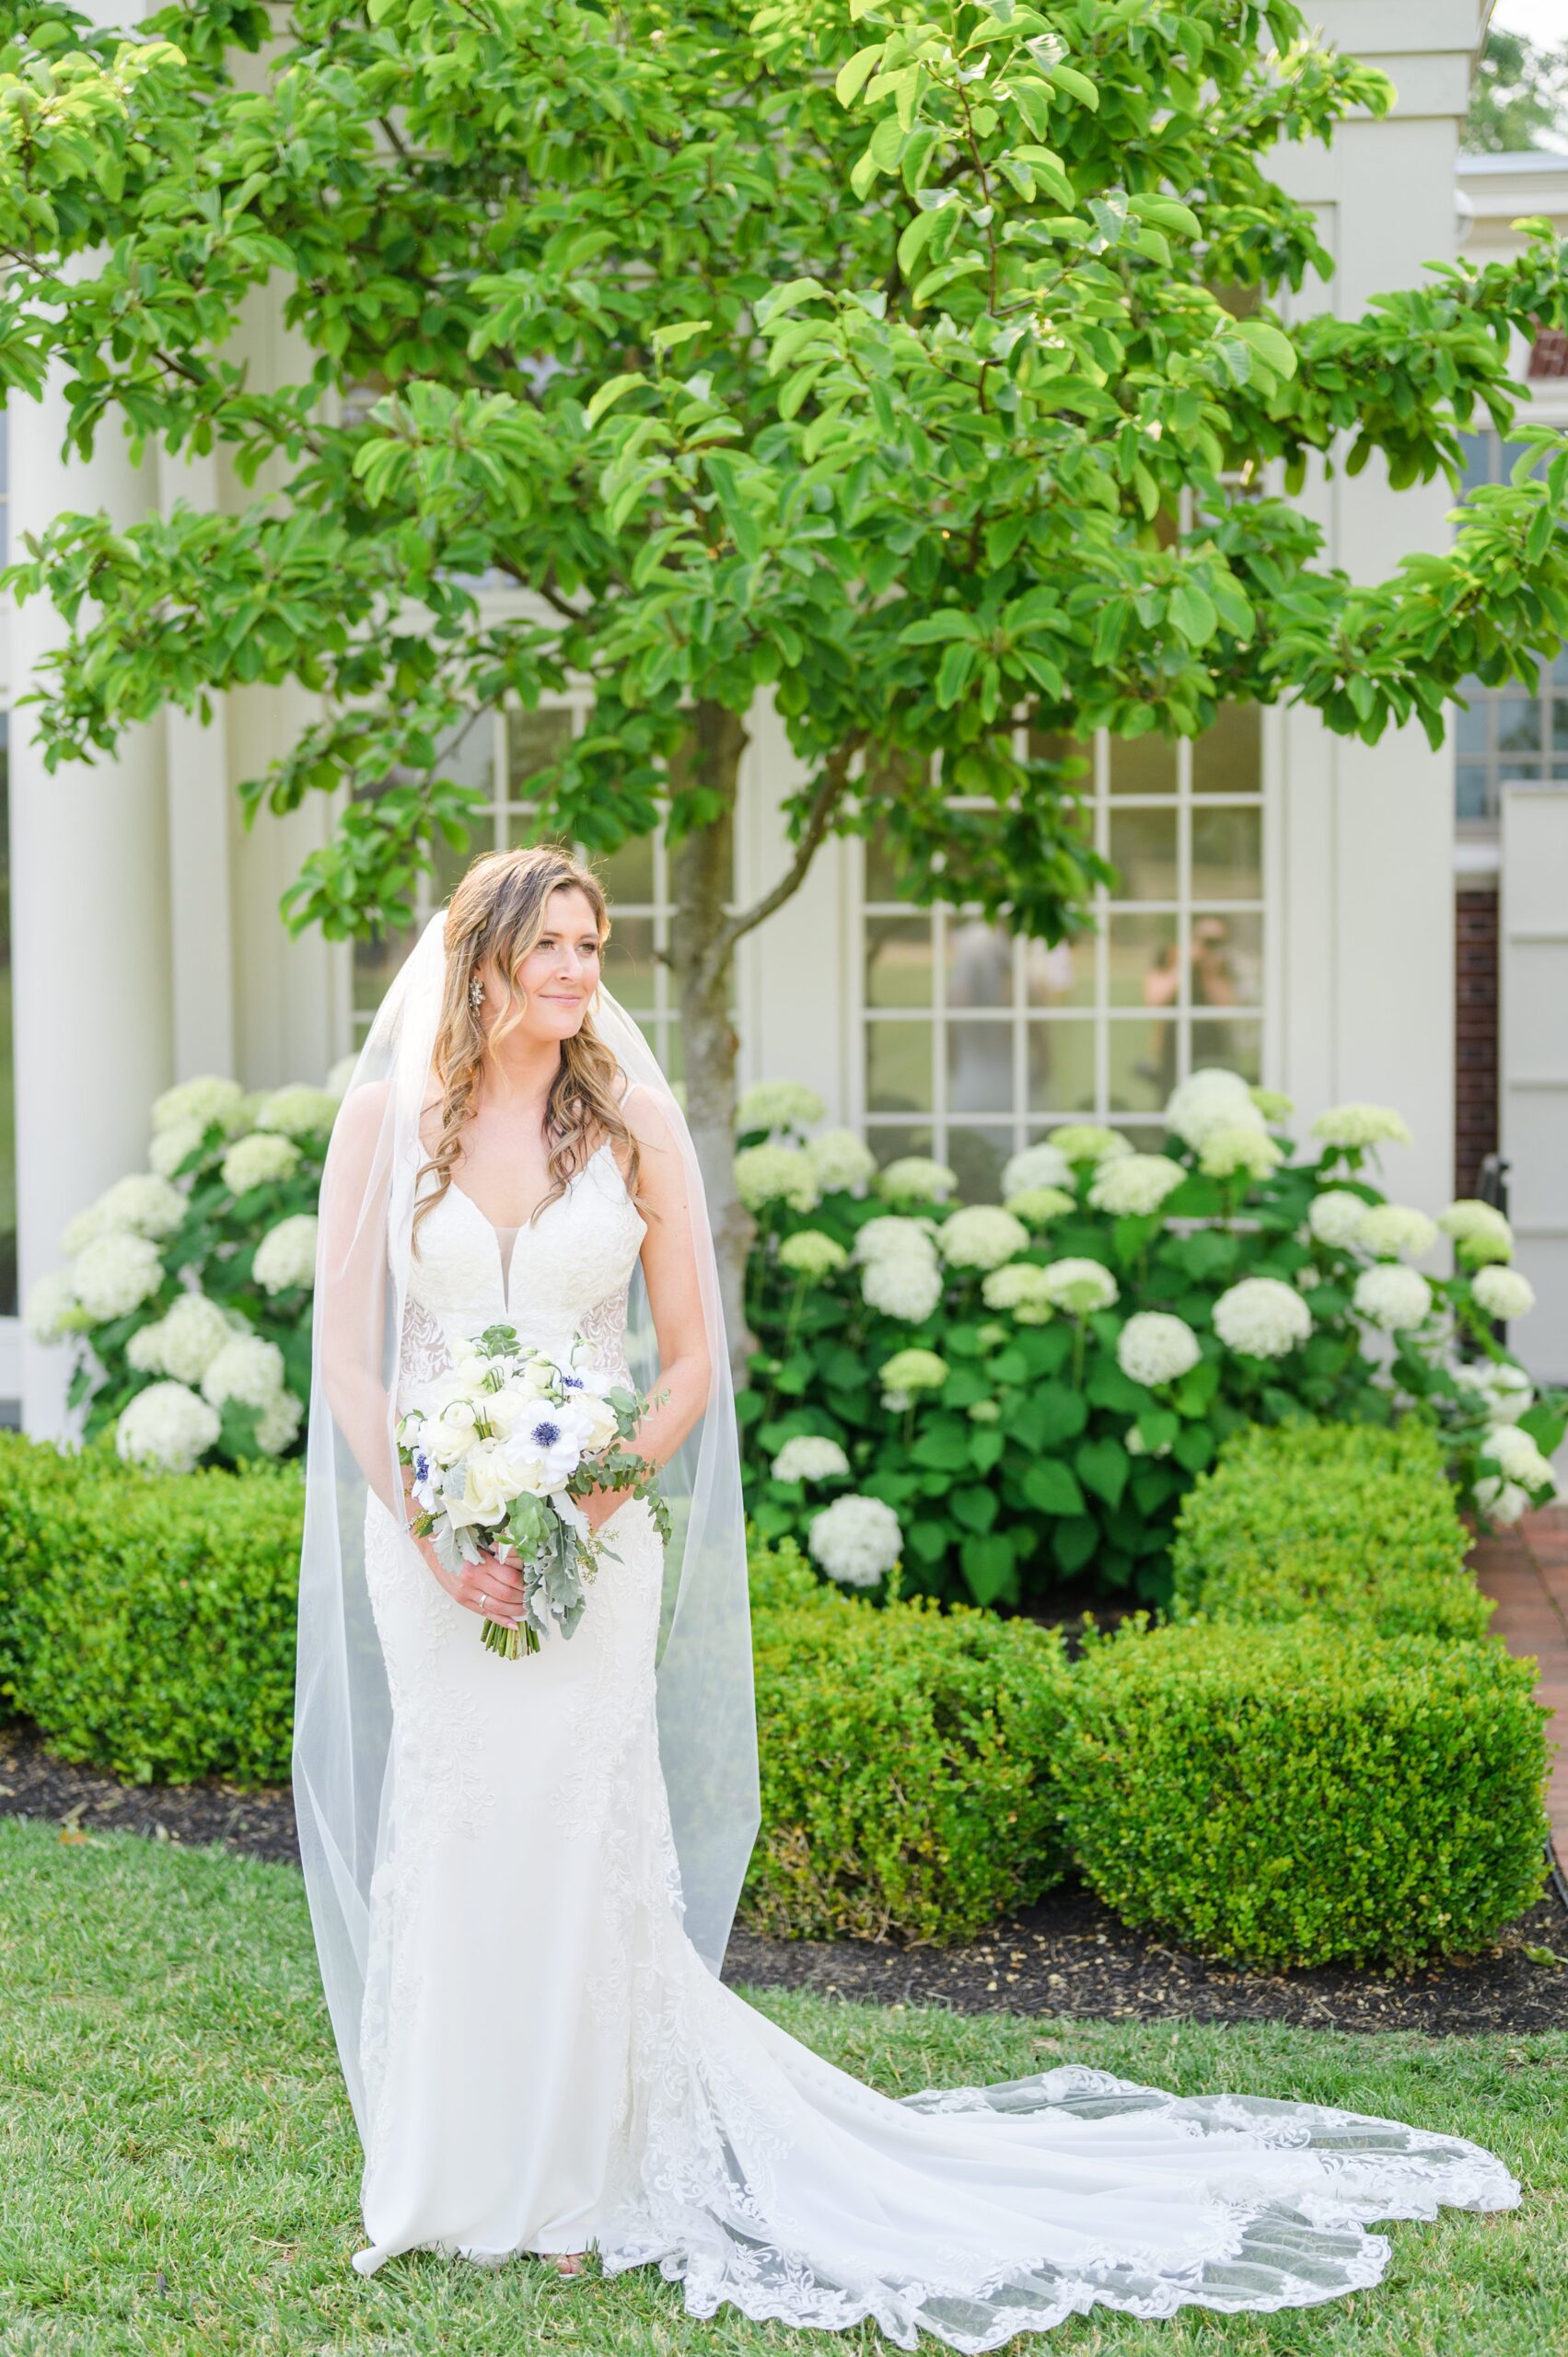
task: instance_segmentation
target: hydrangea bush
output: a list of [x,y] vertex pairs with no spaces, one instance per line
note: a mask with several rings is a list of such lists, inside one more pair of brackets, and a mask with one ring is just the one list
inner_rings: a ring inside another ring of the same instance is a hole
[[67,1343],[75,1354],[68,1400],[83,1410],[86,1438],[111,1431],[121,1456],[170,1472],[294,1453],[300,1445],[308,1388],[317,1200],[327,1142],[351,1064],[346,1059],[324,1088],[298,1084],[252,1095],[228,1078],[200,1076],[168,1090],[153,1107],[147,1170],[122,1178],[65,1227],[61,1239],[67,1265],[40,1279],[28,1296],[25,1319],[35,1339]]
[[749,1315],[760,1345],[741,1409],[749,1503],[765,1537],[794,1536],[826,1577],[874,1593],[897,1562],[905,1590],[990,1605],[1029,1608],[1076,1576],[1156,1604],[1168,1598],[1171,1527],[1181,1498],[1233,1431],[1299,1419],[1383,1424],[1413,1414],[1433,1427],[1463,1503],[1500,1522],[1554,1493],[1548,1457],[1562,1433],[1562,1400],[1537,1395],[1493,1330],[1531,1306],[1504,1217],[1485,1203],[1457,1202],[1437,1221],[1385,1195],[1378,1155],[1410,1141],[1404,1120],[1390,1108],[1347,1103],[1319,1114],[1304,1152],[1284,1132],[1290,1102],[1218,1070],[1195,1073],[1169,1099],[1164,1153],[1135,1153],[1116,1131],[1072,1123],[1010,1159],[998,1204],[957,1205],[954,1173],[922,1156],[878,1170],[843,1152],[842,1131],[819,1155],[811,1133],[821,1102],[781,1082],[748,1094],[737,1170],[759,1227],[749,1271]]

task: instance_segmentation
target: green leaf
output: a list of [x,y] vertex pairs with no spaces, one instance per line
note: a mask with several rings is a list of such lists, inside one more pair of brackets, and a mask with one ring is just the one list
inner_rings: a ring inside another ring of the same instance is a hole
[[1084,1396],[1065,1384],[1057,1382],[1045,1382],[1037,1387],[1030,1403],[1038,1422],[1038,1447],[1051,1447],[1081,1433],[1087,1421],[1088,1410]]
[[967,1529],[976,1533],[986,1533],[994,1527],[1001,1503],[994,1489],[976,1485],[954,1491],[947,1501],[952,1516]]
[[587,403],[585,414],[587,426],[592,429],[613,404],[631,389],[648,381],[642,371],[622,373],[609,379],[597,389]]
[[943,1471],[956,1471],[968,1466],[970,1459],[970,1425],[955,1417],[943,1417],[935,1421],[918,1434],[909,1451],[910,1459],[916,1465]]
[[1123,1443],[1106,1437],[1082,1441],[1074,1451],[1074,1465],[1081,1482],[1113,1508],[1120,1503],[1132,1466]]
[[953,1535],[947,1523],[931,1518],[920,1518],[910,1523],[903,1533],[906,1551],[926,1564],[938,1563],[948,1550]]
[[963,1541],[959,1558],[964,1578],[976,1603],[983,1607],[994,1604],[1016,1592],[1016,1566],[1012,1545],[999,1533],[982,1537],[972,1537]]
[[841,67],[834,83],[835,94],[841,105],[847,109],[853,105],[885,51],[887,43],[879,42],[859,50]]
[[980,636],[979,626],[971,614],[954,609],[944,609],[937,612],[921,617],[908,625],[900,634],[898,643],[902,645],[923,645],[959,640],[974,640]]
[[714,324],[709,319],[673,323],[656,328],[652,331],[649,341],[656,352],[662,355],[706,331]]
[[1051,1548],[1060,1567],[1069,1577],[1084,1567],[1095,1554],[1100,1543],[1098,1525],[1087,1515],[1078,1518],[1063,1519],[1053,1526],[1051,1534]]
[[1279,328],[1262,319],[1244,319],[1232,323],[1232,331],[1240,336],[1253,354],[1277,376],[1287,379],[1294,378],[1297,370],[1297,356],[1294,344]]
[[1045,1515],[1069,1516],[1083,1515],[1086,1508],[1080,1486],[1072,1469],[1059,1459],[1048,1457],[1035,1460],[1025,1468],[1018,1485],[1030,1504]]

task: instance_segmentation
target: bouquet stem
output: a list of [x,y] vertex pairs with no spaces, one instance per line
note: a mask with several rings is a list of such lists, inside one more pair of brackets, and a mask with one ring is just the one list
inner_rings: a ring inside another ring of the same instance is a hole
[[526,1622],[517,1626],[509,1626],[486,1619],[482,1628],[482,1641],[485,1647],[505,1659],[517,1659],[521,1654],[532,1655],[540,1650],[540,1639],[533,1628]]

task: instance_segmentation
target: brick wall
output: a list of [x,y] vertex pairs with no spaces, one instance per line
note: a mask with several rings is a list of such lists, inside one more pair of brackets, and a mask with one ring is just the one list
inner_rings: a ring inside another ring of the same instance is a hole
[[1498,894],[1494,888],[1456,891],[1456,1077],[1455,1192],[1462,1197],[1475,1194],[1480,1161],[1498,1146]]

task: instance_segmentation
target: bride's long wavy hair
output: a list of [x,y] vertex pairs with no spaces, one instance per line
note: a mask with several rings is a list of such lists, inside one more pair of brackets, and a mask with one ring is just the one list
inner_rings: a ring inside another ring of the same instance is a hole
[[[432,1056],[432,1069],[440,1088],[441,1137],[416,1175],[416,1191],[433,1172],[437,1185],[417,1206],[412,1228],[415,1250],[420,1225],[451,1185],[463,1130],[475,1109],[477,1085],[487,1054],[519,1020],[528,998],[517,977],[544,932],[549,898],[560,888],[576,888],[589,902],[602,947],[610,935],[608,906],[601,884],[593,871],[559,847],[537,846],[486,853],[473,861],[450,897],[443,936],[446,957],[444,994]],[[635,1202],[641,1173],[637,1144],[618,1107],[615,1086],[619,1065],[586,1015],[579,1031],[562,1041],[559,1069],[548,1094],[544,1121],[550,1184],[529,1222],[563,1193],[569,1181],[607,1138],[630,1147],[627,1190]],[[511,984],[512,1001],[488,1032],[471,1000],[471,984],[487,958]]]

